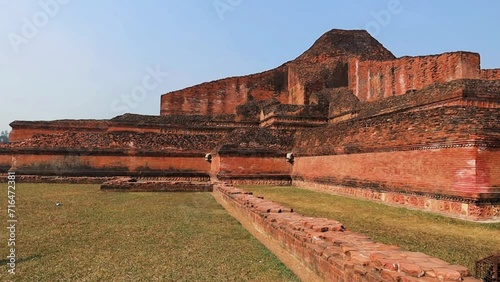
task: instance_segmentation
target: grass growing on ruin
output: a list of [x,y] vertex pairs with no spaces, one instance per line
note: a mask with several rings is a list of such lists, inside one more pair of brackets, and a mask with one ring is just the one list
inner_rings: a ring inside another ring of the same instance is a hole
[[[112,281],[298,281],[291,271],[254,238],[213,199],[210,193],[113,193],[99,192],[99,185],[24,184],[17,183],[17,212],[19,221],[16,232],[17,248],[17,270],[15,275],[8,275],[5,259],[7,255],[7,231],[5,226],[0,233],[0,252],[1,258],[0,281]],[[5,208],[7,184],[1,184],[2,206]],[[63,206],[56,206],[55,202],[61,202]]]
[[243,188],[265,198],[293,208],[297,212],[307,216],[326,217],[340,221],[350,230],[366,234],[376,241],[396,245],[408,250],[423,252],[429,255],[437,257],[449,262],[464,265],[474,272],[474,264],[476,260],[500,251],[500,223],[477,223],[464,221],[424,212],[389,206],[364,200],[355,199],[290,187],[243,186]]

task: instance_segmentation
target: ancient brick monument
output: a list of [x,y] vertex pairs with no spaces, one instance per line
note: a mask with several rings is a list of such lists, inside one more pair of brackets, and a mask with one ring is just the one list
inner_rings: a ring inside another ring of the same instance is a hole
[[271,70],[256,74],[213,81],[161,95],[161,114],[157,116],[126,114],[107,120],[16,121],[12,123],[11,144],[0,146],[0,172],[15,170],[18,175],[97,177],[129,176],[177,181],[278,184],[322,190],[476,220],[500,220],[500,69],[481,70],[479,53],[455,52],[429,56],[397,58],[365,31],[332,30],[320,37],[311,48],[297,58]]

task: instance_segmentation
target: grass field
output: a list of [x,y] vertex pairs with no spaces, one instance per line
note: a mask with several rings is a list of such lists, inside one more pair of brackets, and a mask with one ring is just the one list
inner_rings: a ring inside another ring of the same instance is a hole
[[[17,263],[15,275],[8,275],[5,258],[8,254],[6,220],[2,221],[5,226],[0,233],[2,264],[0,271],[0,281],[216,281],[299,281],[280,261],[255,239],[213,199],[210,193],[100,193],[98,185],[27,184],[17,183],[16,206],[19,221],[16,230]],[[7,202],[6,183],[1,184],[1,206],[3,210]],[[55,202],[61,202],[63,206],[56,206]]]
[[419,251],[442,259],[449,262],[464,265],[474,272],[474,264],[476,260],[500,251],[500,223],[473,223],[424,212],[389,206],[368,201],[344,197],[302,189],[286,187],[242,186],[245,189],[265,198],[294,208],[295,211],[304,215],[330,218],[342,222],[350,230],[366,234],[376,241],[396,245],[411,251]]

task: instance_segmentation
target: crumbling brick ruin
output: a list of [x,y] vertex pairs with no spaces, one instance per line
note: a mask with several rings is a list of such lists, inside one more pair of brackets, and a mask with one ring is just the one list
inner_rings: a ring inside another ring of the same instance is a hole
[[[419,252],[411,252],[403,250],[396,246],[383,244],[373,241],[365,235],[346,230],[345,226],[338,221],[324,218],[307,217],[297,213],[292,209],[261,198],[241,189],[223,184],[217,184],[214,188],[214,197],[234,216],[244,224],[250,222],[248,229],[255,228],[261,230],[266,239],[258,238],[266,244],[276,244],[316,275],[318,281],[362,281],[366,282],[393,281],[426,281],[430,282],[449,281],[462,281],[477,282],[481,281],[471,277],[470,271],[465,267],[448,263],[444,261]],[[311,277],[304,277],[302,281],[312,281]]]
[[108,177],[114,176],[155,177],[168,181],[188,180],[193,181],[208,180],[232,183],[289,184],[426,210],[474,220],[500,220],[500,69],[481,70],[479,53],[456,52],[427,56],[397,58],[365,31],[332,30],[320,37],[311,48],[297,58],[271,70],[256,74],[213,81],[162,95],[160,116],[126,114],[109,120],[63,120],[47,122],[16,121],[12,123],[11,144],[0,146],[0,172],[15,170],[18,175]]

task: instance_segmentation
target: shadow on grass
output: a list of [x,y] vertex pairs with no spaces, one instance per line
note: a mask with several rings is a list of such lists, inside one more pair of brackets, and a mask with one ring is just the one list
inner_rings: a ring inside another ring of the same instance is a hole
[[[15,265],[25,262],[42,258],[42,255],[38,254],[27,257],[16,259],[15,263],[17,264]],[[0,265],[4,265],[11,262],[7,259],[3,259],[1,260],[0,261]]]

